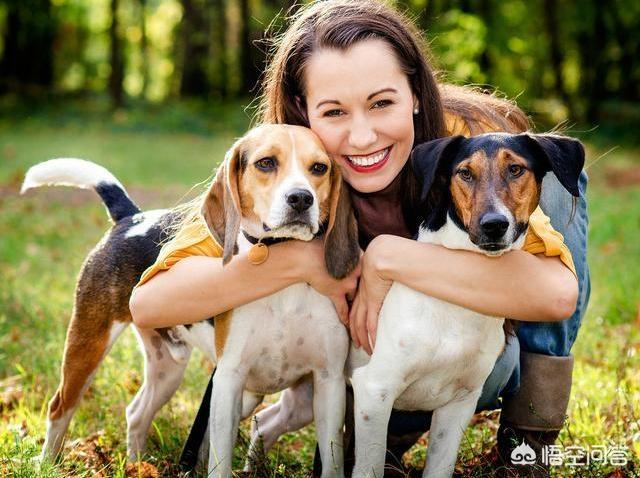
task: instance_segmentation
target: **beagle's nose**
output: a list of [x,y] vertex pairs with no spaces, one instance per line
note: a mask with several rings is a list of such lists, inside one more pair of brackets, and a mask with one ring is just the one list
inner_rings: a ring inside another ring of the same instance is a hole
[[312,194],[308,190],[304,189],[293,189],[286,194],[286,201],[289,206],[299,213],[306,211],[312,205],[314,200]]
[[509,221],[503,214],[491,212],[484,214],[480,220],[480,226],[483,233],[489,238],[495,240],[500,239],[503,237],[509,226]]

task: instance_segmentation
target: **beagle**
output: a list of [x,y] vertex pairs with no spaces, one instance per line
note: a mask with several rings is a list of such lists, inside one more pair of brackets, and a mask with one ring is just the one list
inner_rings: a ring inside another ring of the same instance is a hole
[[[354,390],[355,444],[356,461],[353,477],[382,477],[384,472],[387,428],[392,409],[433,411],[424,477],[448,477],[452,475],[461,438],[474,412],[484,384],[505,345],[504,319],[484,315],[428,296],[395,282],[387,294],[380,312],[375,348],[370,358],[362,349],[351,348],[347,364],[347,372]],[[584,149],[579,141],[555,135],[547,135],[490,133],[470,138],[458,136],[434,140],[416,147],[411,157],[413,169],[422,187],[422,201],[415,209],[420,226],[417,241],[495,256],[523,247],[530,216],[538,205],[542,179],[551,170],[574,197],[579,195],[577,181],[584,164]],[[259,412],[254,418],[269,435],[264,437],[265,444],[273,443],[281,432],[290,431],[278,417],[294,413],[301,417],[305,415],[304,408],[310,407],[310,400],[291,388],[284,392],[278,404]]]
[[[316,419],[318,440],[327,468],[326,476],[342,476],[342,433],[345,393],[344,365],[348,352],[348,336],[330,300],[302,282],[204,322],[160,330],[135,329],[145,358],[145,376],[143,385],[126,410],[128,458],[135,460],[144,452],[146,437],[154,415],[173,395],[180,383],[193,346],[200,348],[217,365],[211,406],[209,476],[231,476],[231,459],[239,420],[249,415],[265,396],[288,388],[313,390],[313,414]],[[307,128],[283,125],[261,125],[240,138],[227,153],[202,204],[202,214],[210,233],[223,249],[223,265],[229,262],[237,251],[249,250],[257,239],[264,243],[292,239],[308,241],[324,233],[326,269],[336,278],[344,277],[356,266],[359,259],[356,224],[337,165],[330,160],[318,138]],[[43,456],[55,456],[60,450],[66,430],[81,397],[110,347],[131,321],[128,304],[131,292],[144,270],[155,261],[162,242],[168,239],[166,229],[182,218],[173,210],[140,212],[116,178],[105,169],[91,162],[74,159],[56,159],[33,166],[27,173],[22,191],[44,185],[66,185],[95,189],[102,198],[114,224],[85,260],[76,289],[76,300],[67,336],[60,384],[49,406]]]

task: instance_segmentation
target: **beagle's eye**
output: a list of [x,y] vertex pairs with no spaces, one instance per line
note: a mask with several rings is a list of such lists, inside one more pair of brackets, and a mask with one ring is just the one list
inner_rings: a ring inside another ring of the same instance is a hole
[[314,163],[311,167],[310,171],[314,174],[317,175],[323,175],[327,172],[328,168],[329,167],[325,164],[321,163]]
[[508,170],[512,177],[516,178],[520,176],[524,173],[525,169],[521,166],[517,164],[513,164],[509,166]]
[[466,182],[471,182],[473,178],[471,172],[468,168],[460,168],[457,172],[457,173],[462,180]]
[[277,161],[275,157],[265,157],[255,162],[255,167],[264,172],[268,172],[276,169]]

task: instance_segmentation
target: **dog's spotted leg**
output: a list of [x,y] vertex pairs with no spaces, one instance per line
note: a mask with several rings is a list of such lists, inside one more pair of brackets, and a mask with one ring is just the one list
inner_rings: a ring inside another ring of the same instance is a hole
[[207,477],[221,477],[226,478],[231,477],[232,469],[233,448],[237,437],[238,427],[242,412],[242,403],[243,389],[247,377],[237,370],[228,371],[219,366],[213,380],[209,431],[210,445]]
[[313,384],[309,375],[289,388],[283,391],[278,402],[262,410],[253,417],[252,424],[250,448],[244,470],[246,472],[251,472],[255,463],[259,463],[262,456],[268,452],[282,434],[299,430],[313,421]]
[[144,374],[144,383],[126,410],[127,424],[127,451],[129,459],[136,462],[145,451],[147,435],[153,419],[157,412],[174,394],[181,382],[192,349],[187,348],[183,361],[177,362],[172,356],[166,343],[159,333],[153,330],[135,328],[136,332],[141,342],[145,357]]
[[314,373],[314,389],[313,408],[315,420],[317,440],[322,464],[322,478],[344,477],[343,440],[342,431],[345,413],[346,389],[343,371],[339,369],[332,371],[322,370]]
[[360,478],[377,478],[383,476],[386,450],[387,427],[395,399],[402,391],[399,383],[394,383],[395,375],[380,373],[374,367],[375,354],[373,359],[367,366],[356,369],[353,374],[352,381],[354,392],[354,410],[356,461],[353,476]]
[[[91,322],[93,326],[89,331],[85,325],[90,320],[76,312],[72,318],[67,335],[61,372],[61,380],[55,393],[49,404],[46,427],[46,436],[40,459],[55,458],[60,451],[70,422],[82,396],[90,384],[99,365],[117,339],[128,324],[127,322],[115,322],[102,326],[95,325],[98,321]],[[83,309],[76,305],[76,311]]]
[[481,388],[467,395],[459,400],[453,401],[434,411],[429,436],[429,441],[426,458],[426,464],[423,474],[423,478],[445,478],[452,477],[460,444],[463,435],[474,412],[481,393]]

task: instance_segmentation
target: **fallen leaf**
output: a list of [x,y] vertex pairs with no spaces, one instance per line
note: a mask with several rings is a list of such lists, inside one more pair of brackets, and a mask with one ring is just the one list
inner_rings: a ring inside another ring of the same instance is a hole
[[147,462],[141,461],[140,462],[130,463],[127,464],[125,470],[125,476],[128,478],[158,478],[159,474],[158,469],[153,465]]
[[627,476],[621,469],[617,468],[606,476],[606,478],[626,478]]

